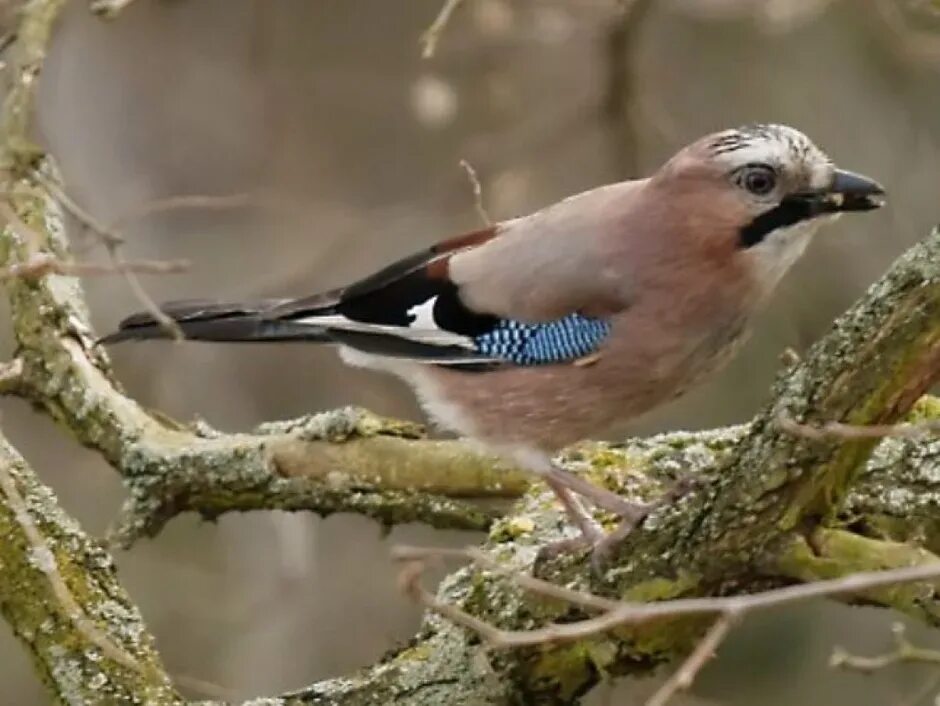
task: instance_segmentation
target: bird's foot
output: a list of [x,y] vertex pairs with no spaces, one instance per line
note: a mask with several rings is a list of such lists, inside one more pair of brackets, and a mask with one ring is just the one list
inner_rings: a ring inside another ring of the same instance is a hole
[[586,500],[597,507],[625,518],[633,517],[637,512],[638,504],[630,501],[618,494],[601,486],[597,485],[586,479],[561,468],[553,467],[544,477],[546,481],[558,495],[569,514],[568,504],[563,498],[559,489],[567,490],[577,496]]
[[669,501],[661,500],[657,502],[633,505],[633,516],[623,516],[619,525],[612,531],[606,533],[593,544],[591,550],[591,563],[592,571],[598,576],[603,574],[606,565],[616,547],[622,542],[656,509]]
[[599,575],[603,573],[604,567],[616,547],[628,537],[631,532],[641,525],[649,515],[659,508],[670,505],[696,488],[699,484],[701,479],[691,475],[682,475],[658,498],[654,501],[649,503],[631,503],[631,509],[630,514],[621,514],[622,520],[619,526],[593,543],[591,559],[592,570]]
[[580,534],[575,537],[570,537],[546,544],[539,551],[538,560],[548,560],[577,551],[582,551],[586,548],[590,550],[592,566],[596,572],[606,560],[612,549],[636,527],[641,524],[645,517],[660,503],[635,503],[619,498],[618,510],[617,514],[622,518],[622,522],[616,529],[609,533],[585,511],[572,513],[567,502],[563,503],[573,524],[579,528]]
[[[649,503],[632,502],[607,490],[592,485],[599,493],[581,493],[579,488],[573,492],[592,501],[596,505],[621,517],[621,523],[612,532],[606,532],[583,507],[572,491],[551,479],[549,483],[560,499],[570,519],[580,530],[580,536],[560,540],[547,544],[540,549],[538,559],[547,560],[576,551],[590,550],[592,570],[598,575],[602,574],[606,563],[617,546],[627,538],[655,510],[673,503],[696,487],[698,480],[690,475],[679,478],[659,499]],[[604,502],[596,502],[599,497]]]

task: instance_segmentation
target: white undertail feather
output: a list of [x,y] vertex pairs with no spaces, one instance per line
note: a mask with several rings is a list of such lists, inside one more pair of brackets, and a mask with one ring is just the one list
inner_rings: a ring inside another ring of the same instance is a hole
[[409,382],[418,400],[428,417],[443,430],[460,434],[472,438],[475,434],[475,427],[469,417],[460,406],[449,401],[440,387],[425,366],[424,361],[420,362],[365,353],[346,346],[339,346],[339,355],[347,365],[392,374]]

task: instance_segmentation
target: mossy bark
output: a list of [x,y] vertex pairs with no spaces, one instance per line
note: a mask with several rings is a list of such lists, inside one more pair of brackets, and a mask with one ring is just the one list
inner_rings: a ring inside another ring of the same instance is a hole
[[[55,699],[63,704],[150,704],[178,704],[179,698],[162,666],[138,610],[118,583],[112,558],[101,545],[87,536],[73,519],[60,510],[54,497],[6,440],[0,437],[0,473],[13,484],[15,496],[22,500],[22,507],[5,492],[0,511],[0,608],[19,639],[27,646],[39,673]],[[134,664],[123,662],[97,644],[89,630],[81,628],[85,621],[133,660]],[[75,602],[75,607],[63,602],[56,589],[66,588]],[[30,536],[28,527],[37,530],[42,540]]]

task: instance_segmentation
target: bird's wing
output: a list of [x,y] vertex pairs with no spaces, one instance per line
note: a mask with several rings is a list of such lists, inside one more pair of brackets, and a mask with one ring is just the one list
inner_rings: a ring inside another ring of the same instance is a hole
[[[596,351],[610,331],[610,316],[629,305],[624,285],[605,276],[605,256],[596,232],[604,226],[613,194],[606,187],[566,201],[528,217],[507,222],[446,241],[397,262],[345,288],[273,306],[263,314],[264,318],[319,327],[339,342],[373,354],[445,365],[513,364],[532,365],[578,360]],[[591,199],[590,203],[574,204],[574,200]]]

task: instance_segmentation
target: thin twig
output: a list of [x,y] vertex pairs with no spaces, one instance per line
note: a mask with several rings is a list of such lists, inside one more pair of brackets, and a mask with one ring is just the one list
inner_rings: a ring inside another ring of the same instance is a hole
[[38,170],[33,172],[34,178],[46,191],[84,226],[93,232],[101,241],[109,256],[113,270],[121,274],[140,303],[159,325],[175,340],[183,340],[185,336],[179,324],[162,311],[146,291],[130,264],[119,254],[119,248],[124,242],[123,237],[113,228],[101,222],[72,199],[56,182]]
[[128,268],[128,263],[118,254],[117,247],[106,245],[112,265],[123,277],[139,301],[158,324],[176,341],[185,340],[185,335],[178,323],[165,313],[147,292],[134,271]]
[[185,260],[164,261],[156,260],[124,261],[120,266],[92,263],[68,262],[42,251],[43,237],[39,232],[24,222],[16,213],[9,202],[0,199],[0,219],[4,220],[16,233],[24,243],[27,255],[25,260],[0,269],[0,282],[15,277],[40,277],[50,273],[73,276],[96,276],[118,274],[128,271],[143,274],[163,274],[176,273],[189,269],[190,263]]
[[483,204],[482,191],[482,186],[475,169],[467,160],[461,159],[459,163],[466,173],[472,188],[474,199],[474,205],[477,212],[483,222],[486,226],[491,226],[493,223],[488,213]]
[[[733,626],[749,613],[821,597],[862,592],[906,582],[940,579],[940,562],[881,571],[861,572],[835,579],[797,585],[739,596],[689,598],[650,603],[615,601],[588,593],[551,584],[499,564],[477,548],[447,549],[401,546],[393,549],[393,557],[404,563],[398,579],[402,590],[417,603],[458,625],[472,630],[495,648],[505,648],[541,645],[586,639],[622,626],[643,624],[658,619],[714,614],[718,617],[681,666],[648,701],[646,706],[663,706],[678,692],[689,688],[698,674],[727,636]],[[586,608],[602,611],[600,615],[573,623],[553,624],[541,628],[515,631],[501,629],[432,594],[420,584],[428,561],[455,558],[468,560],[482,568],[500,573],[534,594],[564,601]],[[907,652],[925,661],[935,661],[930,653],[908,645]]]
[[240,207],[248,205],[257,197],[253,193],[236,193],[219,195],[207,194],[183,194],[157,198],[149,200],[142,205],[129,210],[112,221],[109,228],[114,232],[120,232],[130,223],[154,214],[169,211],[203,209],[220,210]]
[[422,47],[422,59],[430,59],[435,55],[438,43],[443,32],[450,20],[453,14],[462,3],[463,0],[445,0],[444,4],[433,22],[425,31],[421,36],[419,41]]
[[225,701],[235,701],[238,695],[236,691],[210,681],[197,677],[181,673],[175,673],[171,675],[174,682],[179,685],[195,693],[215,699],[219,699]]
[[841,422],[827,422],[820,424],[808,424],[798,422],[791,417],[782,414],[777,417],[776,424],[783,430],[792,434],[813,440],[843,439],[847,440],[874,439],[890,437],[897,438],[920,438],[927,435],[940,432],[940,420],[932,420],[916,423],[905,423],[890,425],[854,425]]
[[892,632],[895,649],[885,654],[868,657],[851,654],[841,647],[835,647],[829,661],[829,665],[834,668],[843,668],[867,673],[871,673],[895,664],[905,662],[926,663],[940,665],[940,651],[916,646],[906,638],[903,623],[893,623]]
[[187,260],[176,260],[172,261],[156,260],[122,261],[121,265],[95,263],[65,262],[47,254],[40,254],[23,263],[18,263],[6,268],[0,268],[0,282],[14,277],[35,278],[48,274],[54,274],[77,277],[89,277],[118,275],[126,273],[163,275],[183,272],[189,269],[192,264]]
[[469,559],[480,567],[508,577],[521,587],[533,593],[552,598],[585,608],[601,611],[610,611],[622,606],[621,602],[592,594],[563,587],[514,570],[497,562],[480,549],[475,547],[469,547],[462,549],[428,548],[409,546],[397,546],[392,549],[393,559],[400,561],[426,561],[439,558]]
[[104,17],[108,19],[113,19],[135,0],[92,0],[90,7],[91,11],[96,14]]
[[124,243],[124,239],[116,230],[101,222],[81,206],[65,192],[61,185],[38,170],[34,170],[32,175],[37,183],[45,189],[47,193],[87,229],[91,231],[107,246],[115,247]]
[[[657,619],[716,614],[740,615],[821,597],[862,592],[899,584],[940,578],[940,561],[927,564],[881,571],[861,572],[834,579],[785,587],[742,596],[685,598],[653,603],[619,602],[611,609],[598,616],[572,623],[556,624],[530,630],[508,631],[486,624],[481,632],[494,647],[503,648],[575,641],[603,633],[620,626],[644,624]],[[437,550],[405,547],[397,549],[397,554],[410,564],[424,565],[425,560],[412,557],[448,556],[477,561],[473,550]],[[482,621],[456,607],[447,605],[446,616],[475,631]],[[520,585],[536,593],[542,592],[541,583],[512,570],[505,574]],[[577,604],[599,606],[589,594],[577,592]],[[425,603],[435,611],[441,603],[432,596],[433,602]],[[410,576],[405,585],[417,584],[420,576]],[[553,587],[550,595],[556,598],[559,587]]]
[[738,618],[736,614],[728,612],[723,614],[718,618],[682,664],[661,686],[646,703],[646,706],[663,706],[680,691],[688,690],[692,685],[696,677],[708,661],[713,658],[717,649],[725,639]]

